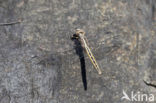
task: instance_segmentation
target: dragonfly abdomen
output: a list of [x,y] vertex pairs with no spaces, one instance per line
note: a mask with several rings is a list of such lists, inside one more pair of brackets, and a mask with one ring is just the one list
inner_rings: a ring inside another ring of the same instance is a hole
[[89,47],[88,46],[84,47],[86,48],[86,51],[92,63],[98,72],[98,74],[102,74],[101,70],[98,65],[95,59],[95,58],[92,53]]

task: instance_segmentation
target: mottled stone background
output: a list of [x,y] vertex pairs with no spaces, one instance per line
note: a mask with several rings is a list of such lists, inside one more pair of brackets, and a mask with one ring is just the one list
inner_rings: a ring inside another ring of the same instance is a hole
[[[0,0],[0,70],[0,103],[132,103],[132,101],[125,100],[121,100],[123,90],[130,96],[131,91],[149,94],[154,94],[156,99],[156,0]],[[89,44],[102,71],[102,75],[98,75],[98,74],[87,57],[85,58],[87,86],[87,90],[84,90],[82,79],[80,61],[78,56],[75,52],[74,43],[70,38],[75,31],[76,28],[80,28],[86,30],[86,37],[88,38]],[[2,25],[5,23],[15,22],[22,19],[22,22],[11,25]],[[138,102],[134,101],[133,103],[147,103],[150,101],[144,101]]]

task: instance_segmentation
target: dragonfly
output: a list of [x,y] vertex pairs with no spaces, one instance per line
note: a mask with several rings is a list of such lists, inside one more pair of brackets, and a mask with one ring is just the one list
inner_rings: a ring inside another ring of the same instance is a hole
[[[90,46],[91,41],[95,41],[95,37],[94,39],[90,39],[83,29],[76,29],[74,32],[74,34],[66,41],[72,41],[70,40],[69,39],[75,40],[75,39],[79,41],[81,43],[76,47],[81,46],[82,46],[83,52],[84,50],[87,55],[88,55],[87,59],[89,59],[93,65],[93,66],[100,76],[101,73],[102,75],[102,71],[98,63],[97,62],[96,57],[100,57],[100,58],[104,55],[99,53],[95,55],[93,55],[92,50],[97,51],[98,51],[98,47],[99,48],[103,50],[100,52],[107,53],[111,53],[121,47],[121,45],[120,40],[118,43],[114,42],[116,43],[107,42],[110,41],[118,40],[120,37],[120,35],[112,35],[108,37],[108,35],[107,36],[107,38],[103,40],[96,43],[96,47]],[[60,44],[59,46],[60,46],[59,48],[58,45],[57,46],[57,49],[54,50],[58,50],[53,53],[51,54],[56,55],[54,54],[59,55],[57,54],[61,55],[68,59],[70,58],[72,60],[67,60],[73,63],[75,59],[75,56],[73,59],[72,56],[68,56],[66,55],[70,55],[72,54],[73,56],[73,51],[75,54],[75,45],[74,47],[72,42],[72,47],[69,45],[71,44],[67,42],[67,44],[63,41],[61,45],[61,41],[61,37],[58,44]],[[43,51],[51,52],[52,51],[48,50],[42,46],[40,46],[39,49]],[[63,38],[62,40],[66,40],[66,38]],[[104,46],[106,42],[106,44],[109,44],[105,46]],[[57,44],[57,43],[53,43],[53,44]],[[81,58],[84,56],[80,57]],[[110,34],[108,33],[106,34]],[[71,48],[69,48],[70,46]],[[99,56],[100,55],[102,56]]]
[[98,74],[102,74],[102,72],[93,54],[91,51],[91,50],[88,45],[87,38],[86,39],[84,30],[80,29],[76,29],[76,33],[72,36],[72,39],[78,39],[80,42],[83,48],[87,54],[95,69],[97,70]]

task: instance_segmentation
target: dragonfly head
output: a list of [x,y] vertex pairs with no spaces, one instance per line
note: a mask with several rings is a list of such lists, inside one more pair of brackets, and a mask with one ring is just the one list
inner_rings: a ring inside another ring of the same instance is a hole
[[80,29],[76,29],[76,35],[80,36],[78,35],[82,34],[85,35],[85,34],[84,30]]
[[80,38],[80,34],[85,35],[85,34],[84,30],[80,29],[76,29],[76,33],[74,34],[73,35],[71,39],[79,39]]

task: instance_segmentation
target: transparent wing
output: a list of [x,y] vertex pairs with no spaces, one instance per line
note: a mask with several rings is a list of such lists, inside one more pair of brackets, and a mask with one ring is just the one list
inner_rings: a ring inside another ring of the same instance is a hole
[[[46,52],[47,56],[41,60],[40,59],[40,63],[45,64],[50,63],[51,57],[55,55],[59,55],[62,59],[60,59],[64,61],[62,62],[69,62],[69,64],[77,63],[80,59],[84,57],[85,53],[84,51],[84,55],[78,55],[77,50],[81,45],[80,44],[76,44],[75,46],[74,40],[73,42],[69,36],[68,38],[64,38],[62,39],[67,41],[67,43],[63,41],[59,43],[60,49],[59,47],[55,49],[57,51],[53,52],[50,50],[48,50],[43,47],[39,47],[38,49],[44,52]],[[90,38],[92,37],[87,37],[87,38],[89,45],[90,48],[93,53],[94,57],[95,55],[96,60],[99,60],[104,58],[108,55],[115,51],[119,48],[121,47],[122,43],[120,42],[121,36],[122,35],[114,35],[112,36],[108,36],[101,39],[97,38],[99,37],[93,38],[95,37]],[[89,59],[86,55],[85,58],[86,60]]]
[[[116,35],[114,36],[108,37],[103,40],[98,40],[94,38],[88,38],[89,46],[91,50],[93,53],[93,54],[97,60],[99,60],[103,58],[111,53],[121,47],[122,44],[119,39],[121,38],[120,35]],[[65,56],[69,56],[71,58],[67,58],[70,59],[70,63],[72,63],[72,64],[77,62],[81,57],[74,57],[77,55],[76,51],[76,47],[77,48],[82,45],[79,44],[75,45],[74,43],[70,49],[64,49],[64,51],[56,52],[58,53]],[[90,59],[86,56],[85,57],[86,59]],[[75,56],[71,56],[74,54]],[[84,53],[85,55],[85,52]],[[83,58],[83,55],[82,56]]]
[[[106,51],[108,51],[108,48],[113,47],[119,47],[121,44],[121,42],[119,42],[115,41],[117,42],[113,41],[116,40],[120,37],[120,35],[116,35],[116,36],[105,38],[105,39],[101,41],[98,41],[95,43],[91,41],[95,41],[95,39],[91,38],[92,39],[88,39],[89,45],[89,47],[93,50],[98,50],[100,48],[106,48],[105,52]],[[71,52],[74,52],[76,47],[81,46],[80,44],[78,45],[73,44],[71,48],[69,49],[64,49],[64,51],[62,51],[58,52],[60,51],[56,52],[59,53],[63,55],[71,54]]]

